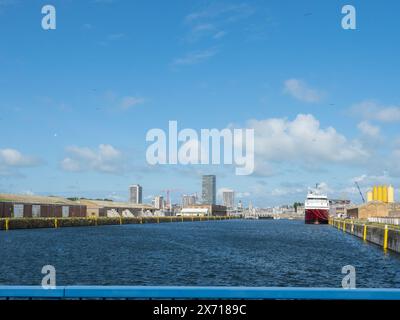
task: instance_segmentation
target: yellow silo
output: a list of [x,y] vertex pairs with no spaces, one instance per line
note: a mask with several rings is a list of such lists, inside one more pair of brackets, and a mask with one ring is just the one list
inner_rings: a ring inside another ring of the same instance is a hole
[[373,201],[373,191],[368,191],[367,194],[367,202],[369,202]]
[[378,200],[378,188],[379,187],[375,186],[373,188],[373,200],[376,201]]
[[388,203],[394,203],[394,190],[393,186],[390,185],[388,188]]
[[381,188],[383,188],[382,200],[384,203],[388,203],[388,189],[387,185],[385,185]]
[[382,186],[378,186],[378,199],[376,200],[380,201],[383,201],[383,188]]

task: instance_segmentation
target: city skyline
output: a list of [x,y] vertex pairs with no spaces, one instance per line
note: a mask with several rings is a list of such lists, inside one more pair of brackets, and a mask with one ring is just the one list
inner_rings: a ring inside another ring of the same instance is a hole
[[[132,181],[145,187],[143,202],[148,203],[165,189],[178,189],[187,194],[201,192],[199,177],[207,173],[218,176],[217,199],[225,188],[235,189],[235,199],[261,207],[304,201],[308,188],[318,183],[331,198],[348,198],[355,202],[362,202],[354,181],[358,181],[364,194],[373,184],[393,184],[398,198],[400,182],[400,100],[397,94],[400,46],[396,39],[400,24],[395,14],[400,10],[400,3],[390,2],[377,16],[374,2],[353,1],[357,14],[357,30],[342,30],[342,2],[305,1],[301,3],[286,1],[283,11],[281,1],[210,2],[196,1],[180,4],[160,2],[156,11],[150,3],[123,1],[57,1],[53,3],[59,18],[56,30],[43,31],[40,23],[42,16],[38,2],[7,1],[0,4],[0,66],[2,70],[0,100],[0,134],[5,138],[0,145],[0,193],[76,196],[129,201],[128,187]],[[146,161],[146,133],[155,127],[167,131],[169,121],[177,121],[180,129],[191,128],[198,132],[202,129],[253,128],[255,133],[255,171],[249,176],[235,176],[235,167],[230,165],[149,165]],[[171,194],[174,203],[180,203],[179,194]]]

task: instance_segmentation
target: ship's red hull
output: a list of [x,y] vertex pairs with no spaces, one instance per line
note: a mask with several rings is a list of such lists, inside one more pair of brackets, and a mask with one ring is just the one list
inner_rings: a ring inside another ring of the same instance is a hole
[[329,212],[328,210],[318,209],[306,209],[305,212],[305,223],[308,224],[328,224],[329,216]]

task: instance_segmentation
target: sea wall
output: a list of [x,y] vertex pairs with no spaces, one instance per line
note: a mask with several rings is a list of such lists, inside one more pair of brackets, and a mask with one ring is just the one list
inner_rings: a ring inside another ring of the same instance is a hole
[[227,220],[234,219],[233,217],[221,216],[202,217],[196,216],[177,217],[175,216],[168,217],[164,216],[157,217],[124,217],[108,218],[104,217],[94,218],[4,218],[0,219],[0,230],[7,231],[7,230],[20,229],[47,228],[77,227],[82,226],[120,225],[125,224],[163,223],[178,222],[211,221],[218,220]]
[[371,223],[364,221],[353,220],[335,219],[331,219],[330,224],[343,232],[351,234],[364,240],[365,241],[373,243],[380,246],[385,250],[389,250],[394,251],[400,253],[400,230],[397,226],[391,225],[377,224]]

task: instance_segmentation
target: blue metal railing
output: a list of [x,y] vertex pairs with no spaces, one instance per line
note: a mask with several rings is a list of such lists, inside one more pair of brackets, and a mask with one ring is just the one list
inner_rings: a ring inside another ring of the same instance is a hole
[[271,299],[322,300],[400,300],[400,289],[356,289],[322,288],[262,287],[168,287],[146,286],[61,286],[54,289],[44,289],[39,286],[0,286],[0,299],[114,299]]

